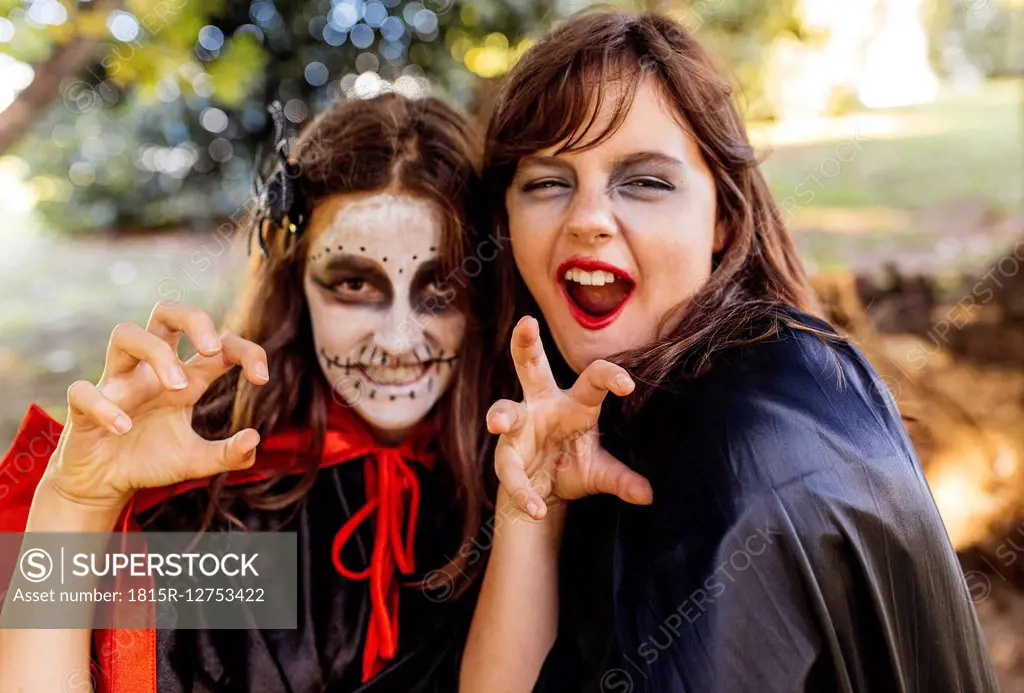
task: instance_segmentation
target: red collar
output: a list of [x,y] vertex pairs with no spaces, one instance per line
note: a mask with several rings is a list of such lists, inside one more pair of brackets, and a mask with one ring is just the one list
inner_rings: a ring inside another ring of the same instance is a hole
[[[328,406],[327,424],[320,469],[356,459],[366,460],[364,473],[367,502],[338,529],[332,548],[333,565],[341,575],[352,580],[369,579],[371,613],[364,648],[362,681],[367,683],[396,655],[398,640],[398,584],[394,577],[396,569],[401,575],[411,575],[415,570],[414,545],[420,495],[419,482],[415,469],[407,463],[413,460],[431,469],[435,456],[430,449],[436,437],[436,426],[432,419],[422,422],[400,444],[393,446],[382,444],[370,433],[365,424],[353,411],[333,400]],[[226,484],[235,485],[257,482],[282,474],[299,474],[306,470],[301,454],[309,449],[312,433],[307,429],[291,429],[267,436],[260,444],[255,464],[248,469],[229,473]],[[359,572],[349,569],[341,561],[341,550],[359,525],[375,512],[374,541],[370,564]],[[207,484],[209,480],[196,480],[162,488],[141,490],[133,498],[133,512],[139,513],[170,497]]]

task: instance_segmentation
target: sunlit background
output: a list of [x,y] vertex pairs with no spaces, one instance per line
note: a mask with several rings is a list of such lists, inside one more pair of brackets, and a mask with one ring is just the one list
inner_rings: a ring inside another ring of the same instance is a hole
[[[1024,691],[1024,94],[1024,0],[666,0],[642,5],[672,15],[696,30],[729,70],[772,187],[831,317],[853,335],[876,365],[904,413],[944,519],[959,553],[1006,692]],[[144,320],[155,300],[174,298],[219,313],[231,302],[243,253],[234,221],[248,202],[255,160],[272,146],[266,103],[278,99],[296,132],[329,102],[392,90],[411,95],[439,93],[484,118],[495,86],[524,49],[558,20],[590,5],[586,0],[293,0],[36,0],[0,4],[0,444],[10,440],[27,405],[34,400],[63,417],[64,391],[75,378],[97,378],[110,329],[121,320]]]

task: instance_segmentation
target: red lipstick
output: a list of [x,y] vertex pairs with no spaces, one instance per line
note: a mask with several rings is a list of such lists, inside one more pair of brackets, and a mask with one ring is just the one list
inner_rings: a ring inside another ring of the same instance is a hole
[[[619,316],[632,295],[636,282],[626,270],[591,257],[575,256],[564,261],[558,266],[556,280],[567,302],[570,313],[583,328],[590,330],[600,330],[612,324]],[[565,278],[566,271],[573,268],[577,268],[590,272],[600,270],[609,272],[616,276],[617,281],[624,281],[628,287],[628,291],[623,299],[615,309],[604,315],[596,316],[590,314],[583,310],[570,295]]]

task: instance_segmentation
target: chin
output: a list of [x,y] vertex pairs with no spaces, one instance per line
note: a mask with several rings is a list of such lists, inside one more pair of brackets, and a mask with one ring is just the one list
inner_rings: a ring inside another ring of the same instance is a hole
[[422,421],[430,411],[430,407],[413,409],[404,411],[395,411],[393,407],[381,406],[365,406],[361,403],[355,407],[356,413],[372,428],[378,431],[390,433],[404,433]]
[[616,323],[598,331],[583,329],[569,316],[564,316],[557,328],[557,334],[555,334],[556,325],[550,325],[555,345],[565,361],[574,372],[579,373],[596,360],[606,359],[618,353],[632,348],[637,345],[635,341],[629,339],[625,329]]
[[565,349],[559,349],[565,361],[574,372],[578,374],[596,360],[605,359],[619,351],[606,344],[597,343],[587,344],[581,340],[570,337],[568,341],[571,346]]

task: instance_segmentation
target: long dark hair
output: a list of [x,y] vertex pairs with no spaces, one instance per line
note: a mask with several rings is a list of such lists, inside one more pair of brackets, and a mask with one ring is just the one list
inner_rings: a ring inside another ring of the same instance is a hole
[[[716,351],[772,334],[751,329],[790,307],[816,314],[816,302],[804,270],[760,170],[742,120],[732,100],[732,90],[696,37],[678,22],[652,13],[633,14],[605,10],[580,14],[566,21],[529,49],[511,71],[497,96],[486,136],[482,174],[493,227],[507,234],[508,218],[503,200],[521,157],[558,145],[558,152],[585,150],[605,141],[622,125],[641,81],[651,77],[692,132],[715,182],[719,219],[728,235],[724,249],[713,257],[713,273],[703,287],[665,319],[675,325],[663,339],[612,358],[628,369],[639,383],[631,403],[639,407],[652,390],[672,374],[700,374]],[[519,307],[530,305],[517,278],[511,252],[503,254],[497,280],[519,297]],[[595,133],[595,120],[605,100],[619,94],[609,125]],[[502,334],[510,332],[515,310],[504,313]],[[603,88],[610,80],[620,81],[626,88],[614,91]]]
[[[478,193],[478,143],[466,117],[438,98],[411,99],[392,93],[365,100],[355,99],[332,106],[306,128],[290,156],[290,183],[312,211],[319,201],[334,194],[395,189],[425,198],[438,206],[444,221],[440,257],[455,279],[475,239],[469,207]],[[302,288],[309,235],[271,224],[262,236],[267,256],[253,252],[243,293],[226,320],[226,327],[266,349],[271,378],[268,384],[257,389],[237,373],[229,373],[214,384],[194,412],[195,429],[213,439],[252,426],[264,436],[290,426],[310,427],[315,434],[300,480],[282,492],[275,492],[276,479],[253,486],[228,488],[223,475],[212,483],[205,527],[217,513],[231,520],[230,503],[239,500],[256,509],[285,509],[304,497],[317,477],[331,386],[321,374],[314,350],[309,312]],[[476,537],[487,501],[483,478],[483,457],[487,442],[482,416],[490,400],[490,361],[484,358],[480,321],[475,318],[474,282],[450,281],[455,303],[467,316],[466,336],[449,390],[437,405],[440,453],[452,478],[462,513],[464,542]],[[269,223],[256,210],[249,224]],[[457,560],[450,570],[460,573]]]

